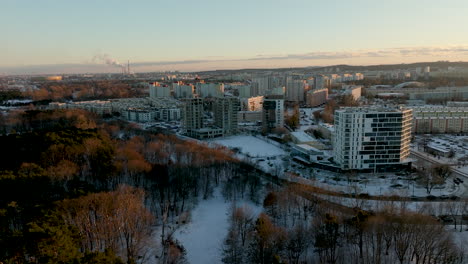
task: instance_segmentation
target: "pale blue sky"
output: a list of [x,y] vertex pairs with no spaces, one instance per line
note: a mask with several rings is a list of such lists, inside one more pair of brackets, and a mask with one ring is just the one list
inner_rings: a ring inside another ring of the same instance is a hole
[[[99,54],[106,54],[120,61],[130,60],[136,64],[143,62],[165,62],[145,67],[158,69],[166,67],[186,69],[255,67],[268,65],[277,66],[332,64],[341,63],[374,63],[380,58],[382,62],[397,62],[401,54],[400,49],[428,49],[432,51],[401,57],[401,61],[437,59],[447,57],[452,60],[468,58],[468,0],[322,0],[168,0],[164,1],[154,0],[129,1],[112,0],[0,0],[0,72],[19,66],[54,64],[89,64],[103,63],[92,59]],[[362,56],[362,52],[381,52],[390,50],[391,56]],[[328,55],[304,59],[295,57],[310,54]],[[265,56],[262,60],[256,59],[259,55]],[[290,54],[293,58],[283,59]],[[192,62],[200,59],[204,62]],[[433,48],[439,49],[435,54]]]

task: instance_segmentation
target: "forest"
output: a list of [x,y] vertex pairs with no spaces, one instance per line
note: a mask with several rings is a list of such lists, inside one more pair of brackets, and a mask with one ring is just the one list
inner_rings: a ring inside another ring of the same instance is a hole
[[[356,203],[352,208],[323,198],[327,193],[300,183],[292,184],[257,169],[246,161],[238,160],[229,149],[196,141],[184,140],[172,135],[154,134],[122,121],[104,121],[92,114],[81,110],[64,110],[42,111],[32,109],[13,112],[0,121],[0,169],[0,262],[8,263],[190,263],[183,244],[174,237],[175,230],[191,221],[191,212],[201,201],[212,197],[215,190],[220,190],[226,202],[233,202],[229,218],[229,229],[219,246],[224,263],[435,263],[464,263],[463,246],[452,237],[453,232],[427,211],[411,211],[402,204],[395,202],[384,203],[377,211],[364,210],[362,204]],[[247,206],[236,206],[236,200],[249,200],[263,208],[259,214]]]
[[[171,238],[173,226],[186,222],[189,211],[197,204],[198,198],[205,199],[211,195],[215,186],[219,186],[224,182],[242,181],[244,186],[251,186],[252,197],[260,183],[254,177],[247,179],[248,169],[240,162],[232,158],[229,149],[215,148],[194,142],[180,140],[174,136],[154,135],[119,122],[105,123],[88,113],[80,110],[52,111],[29,110],[16,113],[15,119],[2,123],[0,174],[0,260],[4,263],[154,263],[154,258],[158,258],[161,263],[182,263],[185,257],[183,246]],[[226,193],[234,193],[230,188],[224,188]],[[156,233],[160,238],[154,239]]]

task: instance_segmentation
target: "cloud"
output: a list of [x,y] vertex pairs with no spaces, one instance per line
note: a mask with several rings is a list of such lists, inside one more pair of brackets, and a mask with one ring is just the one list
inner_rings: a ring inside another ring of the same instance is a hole
[[[199,59],[185,60],[159,61],[131,62],[132,71],[139,72],[161,71],[170,70],[193,71],[223,69],[256,68],[297,67],[340,64],[356,64],[360,65],[371,64],[405,63],[421,61],[436,60],[468,60],[468,45],[460,45],[456,46],[442,46],[408,47],[339,51],[317,51],[305,53],[289,54],[260,54],[255,56],[242,58],[233,58],[218,56],[211,56]],[[74,64],[42,65],[38,65],[11,67],[0,67],[0,74],[14,74],[77,73],[114,72],[120,72],[119,67],[122,67],[118,61],[107,54],[93,56],[92,63]]]

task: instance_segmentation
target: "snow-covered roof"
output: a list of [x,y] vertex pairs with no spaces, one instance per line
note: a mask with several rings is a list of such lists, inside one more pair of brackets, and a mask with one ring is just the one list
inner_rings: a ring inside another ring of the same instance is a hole
[[314,138],[303,131],[298,131],[296,132],[291,132],[291,135],[300,142],[306,142],[315,141],[315,138]]

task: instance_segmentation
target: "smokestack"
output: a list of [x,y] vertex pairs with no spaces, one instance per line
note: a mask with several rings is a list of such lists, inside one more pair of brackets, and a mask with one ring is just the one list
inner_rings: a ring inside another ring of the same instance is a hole
[[127,74],[130,74],[130,64],[128,59],[127,70]]

